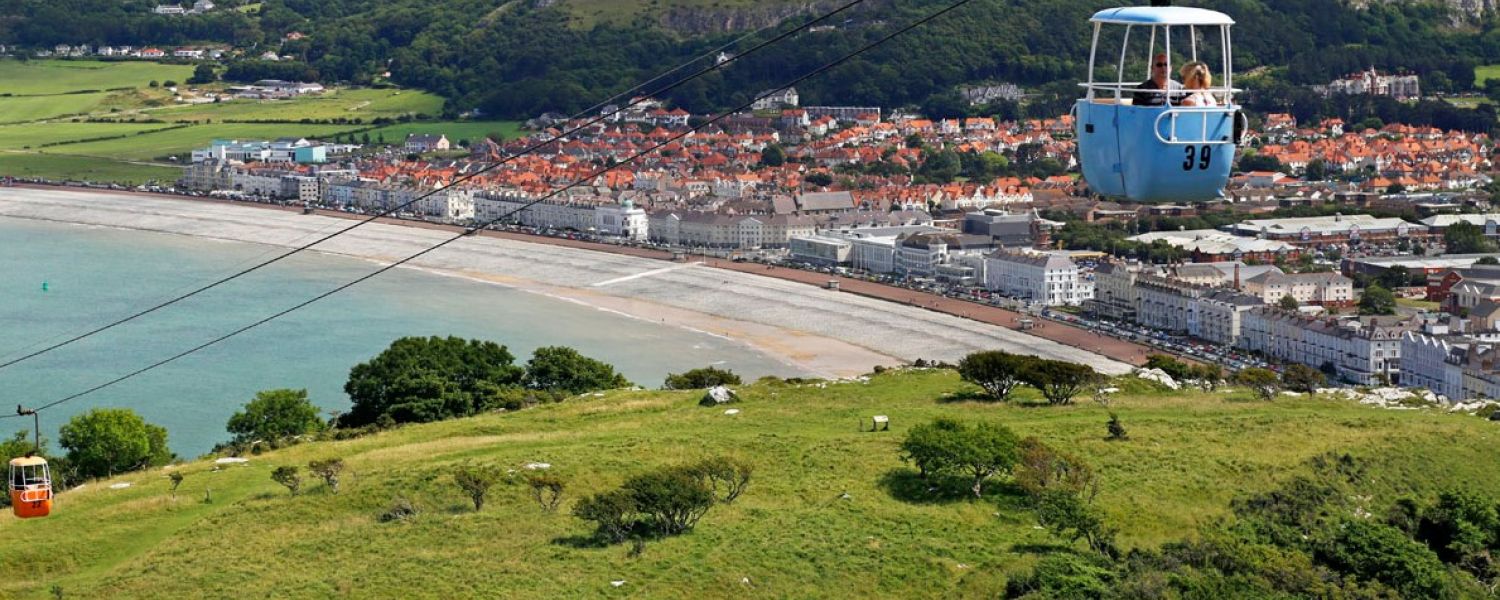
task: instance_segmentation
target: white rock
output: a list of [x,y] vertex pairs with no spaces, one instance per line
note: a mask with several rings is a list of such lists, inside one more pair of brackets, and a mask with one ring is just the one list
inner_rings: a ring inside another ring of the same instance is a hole
[[234,457],[225,457],[214,460],[215,464],[238,464],[247,463],[250,461],[246,458]]
[[131,487],[132,483],[117,483],[109,486],[108,485],[109,489],[125,489]]
[[550,469],[551,466],[550,463],[538,462],[530,462],[523,465],[524,468],[530,470],[541,470]]
[[1156,382],[1170,389],[1175,390],[1180,389],[1181,385],[1169,375],[1160,369],[1146,369],[1142,368],[1135,371],[1135,375],[1139,378]]
[[740,409],[728,409],[723,413],[726,415],[736,415],[740,413]]
[[627,582],[624,580],[616,580],[609,583],[614,587],[620,587],[622,586]]

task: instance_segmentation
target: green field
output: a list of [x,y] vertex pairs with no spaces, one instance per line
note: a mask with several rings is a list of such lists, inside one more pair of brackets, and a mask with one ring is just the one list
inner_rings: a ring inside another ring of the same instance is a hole
[[355,125],[328,125],[212,123],[168,130],[117,139],[64,145],[48,148],[47,153],[82,155],[138,160],[147,160],[174,155],[182,155],[196,148],[207,146],[213,139],[233,139],[254,140],[284,137],[320,137],[360,128]]
[[0,97],[0,123],[19,123],[72,115],[85,114],[96,111],[110,94],[105,92],[84,94],[70,94],[50,96],[32,96]]
[[182,82],[191,77],[194,67],[190,65],[170,65],[141,61],[124,61],[112,62],[77,60],[38,60],[22,61],[0,58],[0,94],[26,95],[63,94],[79,90],[104,90],[127,87],[147,87],[151,80],[162,82],[170,80]]
[[[869,384],[792,385],[778,382],[742,387],[738,416],[696,405],[701,392],[619,391],[511,413],[414,426],[351,441],[310,443],[249,458],[249,464],[218,467],[204,460],[181,465],[185,480],[173,501],[165,470],[131,474],[60,494],[53,517],[22,522],[0,515],[0,597],[45,598],[55,584],[69,597],[486,598],[542,597],[991,598],[1001,595],[1007,579],[1062,542],[1038,526],[1011,486],[1000,484],[983,501],[912,498],[912,470],[898,458],[897,445],[910,427],[939,415],[995,421],[1086,458],[1102,478],[1100,505],[1128,548],[1178,539],[1227,513],[1227,503],[1237,495],[1271,489],[1295,474],[1306,473],[1309,458],[1331,451],[1352,453],[1369,464],[1361,491],[1380,502],[1442,486],[1461,486],[1494,496],[1500,489],[1489,438],[1500,433],[1493,422],[1439,411],[1388,411],[1332,400],[1282,397],[1271,403],[1252,400],[1248,393],[1157,392],[1132,379],[1109,410],[1085,401],[1074,406],[996,405],[955,399],[975,391],[949,371],[906,371],[874,376]],[[650,469],[721,453],[753,460],[757,470],[746,494],[731,506],[717,506],[687,535],[649,542],[637,558],[624,546],[596,547],[586,541],[591,527],[567,514],[572,502]],[[521,485],[500,485],[478,514],[453,484],[448,470],[468,460],[518,469],[530,461],[546,462],[568,483],[562,510],[543,512]],[[268,478],[273,468],[337,456],[350,465],[337,496],[318,483],[295,498]],[[376,517],[397,496],[410,498],[423,512],[404,523],[379,523]],[[1118,413],[1132,439],[1121,443],[1104,441],[1108,410]],[[891,432],[860,433],[855,425],[874,414],[891,415]]]
[[1482,65],[1475,68],[1475,85],[1482,88],[1485,82],[1490,79],[1500,79],[1500,65]]
[[153,180],[160,182],[175,182],[182,174],[182,169],[175,167],[135,164],[122,161],[90,157],[25,153],[3,150],[0,154],[0,176],[31,177],[43,177],[56,180],[70,180],[119,183],[126,184],[140,184]]
[[459,140],[475,141],[493,133],[502,134],[505,139],[512,139],[521,136],[520,122],[508,121],[479,122],[471,121],[442,121],[438,122],[406,123],[383,127],[369,132],[372,139],[378,139],[378,135],[383,135],[388,143],[395,143],[401,141],[410,134],[444,134],[455,146]]
[[151,117],[167,120],[217,121],[230,120],[280,120],[360,118],[367,122],[380,117],[397,117],[409,114],[437,115],[442,111],[443,99],[421,91],[382,89],[335,90],[324,95],[311,95],[294,100],[233,100],[217,103],[174,107],[151,112]]
[[[271,139],[290,136],[322,137],[369,128],[375,119],[440,114],[445,100],[423,91],[394,89],[335,89],[323,94],[282,101],[233,100],[199,105],[171,105],[171,92],[146,86],[149,81],[186,80],[193,67],[142,62],[119,62],[40,60],[25,62],[0,59],[0,94],[16,94],[0,97],[0,150],[27,150],[34,154],[24,159],[13,154],[0,161],[0,175],[35,176],[68,179],[91,174],[99,181],[132,182],[158,178],[173,163],[133,164],[129,161],[160,161],[172,156],[181,156],[216,139]],[[519,134],[518,123],[449,121],[389,125],[371,134],[374,139],[383,133],[388,142],[397,143],[409,133],[445,133],[455,142],[497,132],[513,137]],[[169,122],[164,124],[108,123],[75,123],[61,118],[82,114],[119,120],[149,119]],[[223,121],[297,121],[308,120],[360,119],[364,124],[324,125],[293,123],[227,123]],[[137,89],[70,94],[66,91],[129,87]],[[95,157],[104,161],[79,161],[76,156]],[[192,122],[191,127],[178,127],[179,122]]]
[[87,123],[55,122],[0,126],[0,149],[42,149],[43,144],[72,142],[103,137],[129,135],[133,135],[175,126],[170,124],[122,123]]

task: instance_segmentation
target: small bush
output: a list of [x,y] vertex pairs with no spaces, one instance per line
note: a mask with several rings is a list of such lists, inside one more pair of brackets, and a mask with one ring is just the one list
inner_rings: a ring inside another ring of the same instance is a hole
[[535,501],[546,511],[554,512],[561,502],[565,485],[562,479],[550,474],[539,473],[527,475],[526,480],[527,484]]
[[291,495],[295,496],[298,494],[302,481],[298,467],[292,466],[282,466],[275,469],[271,475],[273,480],[289,489]]
[[308,471],[323,479],[326,485],[336,494],[339,490],[339,476],[345,466],[343,462],[339,457],[318,461],[313,461],[308,464]]
[[403,496],[396,496],[388,507],[379,515],[378,520],[383,523],[387,522],[402,521],[417,516],[420,512],[417,506],[410,500]]
[[1110,413],[1110,418],[1107,424],[1108,436],[1106,439],[1112,441],[1124,441],[1129,439],[1128,434],[1116,413]]
[[622,489],[617,489],[584,498],[574,506],[573,515],[578,518],[596,523],[596,537],[608,543],[617,543],[625,541],[637,526],[637,520],[635,516],[637,509],[632,492]]
[[488,490],[501,479],[502,473],[499,467],[491,465],[473,465],[465,463],[456,468],[453,475],[455,482],[472,501],[476,511],[482,510]]
[[730,505],[748,486],[753,470],[753,465],[737,459],[726,457],[716,457],[705,460],[689,468],[692,472],[705,480],[713,490],[717,500]]
[[669,374],[664,383],[664,389],[673,390],[702,389],[723,385],[742,385],[742,379],[730,370],[723,370],[712,367],[694,369],[681,374]]
[[171,483],[170,491],[172,498],[175,498],[175,493],[182,483],[184,479],[184,475],[180,472],[174,470],[169,476]]

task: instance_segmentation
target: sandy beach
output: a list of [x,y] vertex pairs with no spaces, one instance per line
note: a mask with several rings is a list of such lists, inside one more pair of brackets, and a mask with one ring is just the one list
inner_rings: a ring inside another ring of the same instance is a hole
[[[409,267],[529,291],[548,301],[571,301],[624,316],[727,337],[813,373],[831,377],[848,377],[866,373],[877,365],[892,365],[922,359],[953,361],[977,350],[1003,350],[1087,364],[1109,375],[1128,372],[1131,366],[1104,356],[1002,327],[848,293],[825,290],[795,282],[721,269],[486,236],[467,237],[410,263]],[[284,247],[297,247],[353,223],[349,219],[266,209],[262,207],[97,191],[27,188],[0,188],[0,217],[131,229]],[[372,223],[317,246],[315,250],[389,264],[448,238],[452,234],[429,228]]]

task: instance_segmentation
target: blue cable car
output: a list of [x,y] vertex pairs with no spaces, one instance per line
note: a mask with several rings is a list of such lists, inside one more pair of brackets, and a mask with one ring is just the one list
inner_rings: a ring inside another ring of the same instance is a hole
[[[1231,172],[1244,118],[1234,100],[1230,30],[1234,20],[1219,12],[1191,7],[1153,6],[1105,9],[1091,18],[1094,28],[1088,81],[1079,85],[1087,92],[1074,106],[1078,153],[1084,178],[1094,193],[1144,203],[1174,203],[1221,198]],[[1179,88],[1175,77],[1173,37],[1180,39],[1177,50],[1192,61],[1195,88]],[[1128,67],[1145,58],[1145,79],[1126,80]],[[1101,79],[1095,72],[1115,56],[1115,40],[1119,40],[1118,61]],[[1213,71],[1220,71],[1216,87],[1209,84]],[[1216,37],[1220,44],[1199,44],[1201,40],[1211,41]],[[1200,63],[1200,45],[1203,51],[1204,63]]]

